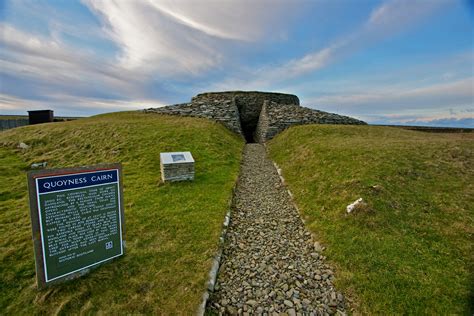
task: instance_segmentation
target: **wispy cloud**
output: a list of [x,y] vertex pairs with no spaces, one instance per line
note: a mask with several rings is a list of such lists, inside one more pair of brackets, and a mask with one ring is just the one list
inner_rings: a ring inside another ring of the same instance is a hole
[[372,11],[364,24],[350,33],[334,40],[325,47],[278,65],[267,65],[258,69],[249,69],[238,77],[231,77],[222,82],[216,84],[216,88],[226,90],[231,88],[246,89],[265,89],[277,85],[285,87],[284,82],[315,72],[332,64],[368,46],[372,45],[376,42],[390,37],[420,22],[426,17],[440,9],[450,2],[442,0],[437,1],[409,0],[391,0],[384,3]]
[[401,123],[408,125],[423,126],[446,127],[461,127],[474,128],[474,118],[459,118],[445,117],[447,118],[442,118],[431,120],[410,120]]
[[474,77],[473,77],[452,82],[435,84],[418,88],[404,89],[387,87],[381,90],[377,90],[364,93],[354,94],[342,94],[321,96],[306,100],[307,104],[328,105],[337,105],[345,108],[346,110],[352,108],[366,112],[378,112],[387,110],[386,106],[388,105],[397,110],[417,108],[435,108],[441,106],[452,105],[466,107],[474,107]]
[[[38,100],[51,99],[51,96],[61,94],[63,98],[63,104],[67,105],[69,101],[66,97],[77,98],[106,98],[112,100],[125,100],[143,98],[144,84],[148,78],[144,75],[135,73],[114,64],[85,50],[72,47],[56,39],[50,37],[22,31],[8,24],[0,24],[0,45],[1,49],[0,56],[0,73],[2,80],[0,87],[0,93],[7,94],[14,94],[23,95],[27,103],[22,104],[28,108],[35,104],[32,100]],[[6,110],[11,107],[11,103],[2,102],[1,108]],[[79,106],[86,106],[86,103],[72,102]],[[22,90],[17,88],[19,81],[23,86]]]
[[370,123],[391,124],[416,124],[424,123],[433,125],[440,120],[464,120],[459,122],[465,122],[470,119],[474,119],[474,76],[452,82],[436,83],[414,88],[403,86],[367,87],[363,93],[325,95],[305,99],[303,104],[327,111],[335,111],[340,113],[357,117]]
[[26,111],[32,107],[39,106],[38,100],[30,100],[26,101],[25,99],[5,94],[0,93],[0,104],[2,107],[2,114],[12,113],[13,114],[26,114]]
[[[249,69],[238,77],[230,77],[216,84],[215,88],[225,90],[233,88],[244,89],[266,89],[277,86],[279,91],[296,93],[300,90],[303,104],[321,109],[354,116],[372,122],[382,121],[395,123],[410,122],[427,123],[443,119],[460,120],[472,119],[472,113],[464,111],[474,107],[474,77],[458,77],[454,72],[445,72],[437,78],[423,82],[427,75],[432,74],[445,63],[452,63],[445,68],[453,69],[452,61],[445,61],[418,67],[416,74],[409,81],[411,70],[404,70],[405,73],[399,73],[397,83],[368,85],[361,83],[359,78],[355,82],[342,78],[338,88],[313,96],[310,92],[318,82],[305,82],[303,91],[293,83],[294,79],[301,78],[342,61],[350,55],[409,29],[420,23],[450,3],[446,1],[429,1],[389,0],[373,10],[362,24],[351,32],[334,40],[325,47],[279,65],[268,65],[259,69]],[[452,60],[472,67],[472,58],[470,50],[468,56],[459,56]],[[404,119],[390,117],[390,113],[403,113]],[[390,77],[394,79],[398,74],[384,74],[386,80]],[[348,92],[348,90],[357,90],[358,85],[363,92]],[[449,109],[457,109],[456,114],[450,114]]]
[[133,73],[127,72],[88,53],[66,45],[54,39],[31,33],[27,33],[7,24],[0,24],[0,32],[3,36],[0,40],[0,44],[3,48],[3,52],[1,56],[2,67],[0,67],[0,71],[9,74],[41,79],[53,82],[71,85],[80,84],[93,84],[94,79],[103,83],[115,86],[120,85],[126,86],[133,78]]
[[[190,78],[220,65],[229,53],[229,43],[245,45],[271,35],[276,29],[273,22],[285,16],[288,21],[279,23],[283,30],[293,13],[301,10],[290,3],[282,1],[263,1],[256,4],[244,1],[210,2],[205,5],[186,0],[181,2],[141,0],[133,1],[105,1],[83,0],[86,5],[101,23],[102,27],[74,21],[68,26],[57,7],[33,3],[29,12],[27,3],[19,2],[8,6],[23,15],[47,24],[48,32],[29,30],[7,23],[0,23],[0,74],[1,78],[0,93],[21,96],[30,104],[33,99],[46,99],[52,95],[63,95],[65,104],[70,101],[65,96],[117,100],[117,104],[129,100],[161,98],[158,92],[173,89],[174,84],[180,85],[180,81],[189,82]],[[119,50],[113,55],[104,55],[93,46],[75,46],[71,38],[87,42],[85,32],[93,41],[106,39],[116,44]],[[1,104],[1,111],[7,109],[7,104]],[[247,10],[251,4],[254,10]],[[20,81],[23,88],[19,89]],[[71,12],[65,11],[66,16]]]
[[68,115],[75,115],[80,116],[103,113],[113,111],[117,111],[138,110],[151,107],[162,107],[165,103],[152,99],[120,100],[114,100],[85,97],[76,97],[68,95],[57,94],[48,96],[47,100],[28,99],[0,93],[0,104],[2,107],[2,114],[26,114],[26,111],[38,109],[51,109],[59,113],[68,113]]
[[397,125],[420,126],[448,127],[461,127],[474,128],[474,116],[458,117],[445,113],[435,116],[412,116],[414,115],[396,116],[387,115],[373,116],[369,117],[371,124]]
[[287,15],[296,8],[292,3],[278,1],[264,1],[256,2],[231,0],[227,1],[206,2],[206,5],[192,0],[174,1],[159,1],[147,0],[125,1],[112,1],[86,0],[85,4],[102,19],[105,31],[113,41],[117,43],[121,49],[120,62],[124,68],[148,72],[158,71],[168,76],[196,75],[220,65],[226,59],[226,47],[229,41],[255,41],[266,35],[273,27],[273,22],[283,15]]
[[384,3],[371,12],[370,16],[365,26],[366,30],[370,32],[381,32],[383,33],[399,31],[411,26],[412,24],[419,23],[421,19],[431,14],[436,10],[438,10],[444,6],[450,4],[450,0],[438,0],[434,1],[418,0],[389,0]]
[[[327,110],[360,117],[390,116],[399,112],[405,119],[466,118],[465,110],[472,106],[472,45],[468,47],[462,34],[463,47],[457,48],[447,44],[445,49],[421,52],[418,61],[380,50],[380,45],[398,43],[405,48],[411,47],[413,38],[424,40],[424,22],[439,28],[438,20],[447,18],[439,12],[459,11],[459,4],[443,0],[383,0],[376,8],[371,1],[359,4],[319,2],[294,2],[283,0],[235,0],[198,2],[193,0],[145,0],[123,1],[80,0],[81,3],[69,2],[49,3],[7,0],[7,8],[12,13],[0,23],[0,111],[26,110],[35,107],[51,107],[69,112],[86,113],[144,107],[186,101],[194,94],[202,91],[235,89],[279,91],[298,94],[304,104]],[[382,72],[374,66],[361,70],[366,57],[359,52],[366,52],[387,63]],[[461,52],[470,57],[444,63],[450,55]],[[337,27],[328,27],[328,21],[340,20]],[[405,44],[399,34],[410,32]],[[341,65],[347,65],[347,71],[341,75]],[[465,19],[456,29],[466,28]],[[373,45],[379,53],[369,52]]]

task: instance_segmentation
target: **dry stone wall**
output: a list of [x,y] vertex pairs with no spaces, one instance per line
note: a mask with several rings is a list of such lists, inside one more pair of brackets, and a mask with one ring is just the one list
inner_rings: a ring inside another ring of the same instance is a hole
[[292,125],[315,124],[344,124],[361,125],[366,124],[365,122],[349,117],[312,109],[293,104],[279,104],[274,102],[266,101],[264,102],[255,134],[256,141],[263,143],[273,138],[276,135],[285,129]]
[[199,94],[192,98],[191,102],[196,102],[212,100],[217,99],[222,99],[231,100],[237,98],[240,104],[247,104],[251,106],[257,106],[259,111],[260,111],[264,101],[267,100],[272,101],[276,103],[287,104],[299,104],[299,99],[296,95],[280,93],[270,92],[248,91],[228,91],[224,92],[208,92]]
[[232,131],[242,136],[242,131],[240,121],[240,117],[238,109],[232,99],[219,98],[210,99],[194,100],[190,103],[171,105],[159,108],[152,108],[144,110],[147,113],[158,113],[162,114],[186,116],[208,118],[220,122]]
[[227,92],[212,92],[199,94],[192,98],[191,102],[143,110],[147,113],[155,113],[209,118],[222,123],[228,128],[238,134],[242,135],[249,142],[257,141],[264,142],[272,138],[277,134],[291,125],[310,124],[366,124],[366,123],[349,117],[301,107],[297,96],[289,94],[262,92],[229,91]]
[[198,94],[198,95],[192,98],[192,103],[208,103],[215,99],[226,100],[231,100],[237,108],[239,112],[241,128],[243,136],[250,142],[254,142],[254,132],[256,129],[263,102],[266,100],[281,104],[299,104],[299,100],[297,96],[288,94],[268,92],[246,91],[228,91],[226,92],[214,92]]

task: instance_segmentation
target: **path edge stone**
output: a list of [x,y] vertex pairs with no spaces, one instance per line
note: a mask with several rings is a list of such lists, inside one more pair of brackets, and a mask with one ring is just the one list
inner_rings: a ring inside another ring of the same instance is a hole
[[[308,232],[310,232],[312,240],[319,243],[314,233],[309,230],[306,225],[306,221],[301,211],[296,202],[293,194],[290,190],[282,173],[282,169],[279,166],[275,161],[271,160],[279,176],[281,183],[285,188],[287,193],[289,196],[292,203],[298,214],[298,216],[302,222],[305,228]],[[268,149],[265,144],[264,146],[266,150],[267,157],[269,157]],[[327,257],[323,256],[324,260],[327,259],[325,258]],[[322,246],[322,250],[326,249]]]
[[[277,172],[279,176],[281,184],[284,186],[291,200],[293,205],[297,211],[300,219],[302,220],[303,224],[307,224],[294,198],[293,194],[290,190],[283,175],[282,170],[276,162],[271,159],[269,153],[268,148],[266,143],[262,143],[265,149],[267,157],[272,161],[273,165]],[[314,234],[308,230],[311,234],[313,238],[313,240],[316,240]]]

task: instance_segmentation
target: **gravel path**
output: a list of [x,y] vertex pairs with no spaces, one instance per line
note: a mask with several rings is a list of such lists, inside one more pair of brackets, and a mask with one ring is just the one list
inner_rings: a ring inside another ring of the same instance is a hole
[[335,290],[332,284],[333,271],[325,262],[319,245],[313,241],[311,235],[305,228],[295,208],[272,163],[266,156],[264,147],[259,144],[247,144],[244,151],[239,183],[237,185],[231,222],[227,233],[222,260],[215,289],[208,304],[208,312],[222,314],[304,315],[345,314],[344,296]]

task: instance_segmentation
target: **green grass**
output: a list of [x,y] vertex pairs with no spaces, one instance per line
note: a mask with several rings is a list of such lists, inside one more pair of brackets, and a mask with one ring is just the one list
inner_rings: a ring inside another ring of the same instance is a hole
[[[285,178],[310,228],[327,247],[326,255],[337,268],[337,286],[353,297],[355,310],[360,313],[377,314],[468,314],[473,299],[474,223],[474,134],[435,134],[404,130],[387,127],[310,125],[290,128],[271,141],[269,147],[270,156],[281,166]],[[348,216],[344,208],[360,196],[367,202],[366,206]]]
[[[108,314],[194,314],[200,302],[213,255],[216,251],[221,227],[239,168],[242,140],[219,124],[204,119],[172,117],[134,113],[115,113],[64,123],[55,123],[22,127],[0,133],[0,314],[87,314],[104,312]],[[40,291],[36,290],[34,258],[28,206],[26,173],[31,163],[47,161],[49,168],[70,167],[109,162],[121,162],[123,166],[126,239],[126,255],[93,271],[85,277]],[[187,151],[191,151],[196,161],[196,177],[194,182],[159,185],[159,153],[166,151]],[[19,141],[32,147],[24,151],[17,149]]]

